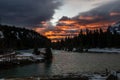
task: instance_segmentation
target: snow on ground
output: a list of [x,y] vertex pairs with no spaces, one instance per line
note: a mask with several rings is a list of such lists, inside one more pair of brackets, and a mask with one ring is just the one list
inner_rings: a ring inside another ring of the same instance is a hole
[[96,52],[109,53],[120,53],[120,49],[118,48],[101,48],[103,49],[97,48],[92,48],[87,50],[89,51],[87,52]]
[[20,53],[22,54],[18,54],[15,56],[19,59],[31,59],[32,58],[36,60],[42,60],[43,58],[43,56],[41,55],[37,55],[30,53]]
[[100,75],[95,75],[88,80],[106,80],[107,78],[108,77],[103,77]]
[[120,73],[117,73],[117,76],[119,80],[120,80]]
[[0,59],[0,63],[1,62],[4,60]]
[[33,54],[29,53],[23,53],[15,55],[18,56],[22,56],[20,57],[24,56],[28,57],[32,56],[30,57],[35,56]]
[[0,33],[0,38],[4,38],[3,32],[1,30]]

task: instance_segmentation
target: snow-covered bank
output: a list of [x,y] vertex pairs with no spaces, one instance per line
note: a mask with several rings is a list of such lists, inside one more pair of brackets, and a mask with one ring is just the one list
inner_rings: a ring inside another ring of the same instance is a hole
[[38,62],[43,62],[45,60],[43,55],[41,54],[37,55],[32,53],[22,52],[17,52],[13,51],[15,52],[0,55],[0,67],[1,69],[5,69],[11,67],[19,65],[24,65]]
[[0,55],[0,63],[2,63],[6,61],[7,62],[9,62],[14,61],[12,62],[17,61],[25,60],[34,61],[40,61],[44,60],[44,56],[42,55],[37,55],[30,53],[22,53],[16,54],[15,52],[13,53],[4,55]]
[[26,59],[31,60],[43,60],[43,58],[44,60],[43,55],[37,55],[30,53],[20,53],[22,54],[17,54],[16,57],[18,60],[22,60]]
[[92,48],[87,50],[89,51],[87,52],[91,52],[102,53],[120,53],[120,48]]

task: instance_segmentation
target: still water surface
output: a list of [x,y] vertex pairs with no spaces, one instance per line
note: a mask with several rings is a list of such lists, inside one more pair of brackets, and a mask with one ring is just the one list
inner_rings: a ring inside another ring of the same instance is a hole
[[[22,66],[20,66],[12,68],[5,70],[1,70],[0,73],[0,77],[22,77],[39,76],[50,76],[56,74],[71,73],[75,73],[80,72],[78,73],[95,72],[100,72],[105,71],[106,68],[110,70],[120,70],[120,54],[109,54],[105,53],[107,54],[99,53],[79,53],[69,52],[63,51],[53,50],[54,57],[52,63],[39,63]],[[30,51],[24,51],[27,52],[32,52]]]

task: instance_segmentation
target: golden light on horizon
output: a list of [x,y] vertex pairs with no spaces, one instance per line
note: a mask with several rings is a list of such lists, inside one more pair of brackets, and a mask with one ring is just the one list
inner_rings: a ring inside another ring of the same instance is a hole
[[119,16],[120,14],[120,12],[112,12],[111,11],[110,16]]
[[[77,21],[69,20],[64,21],[66,20],[58,22],[62,24],[63,23],[65,24],[58,26],[60,25],[55,26],[52,30],[48,30],[50,29],[46,30],[45,28],[35,28],[34,30],[39,33],[40,33],[48,38],[52,40],[52,42],[56,42],[62,39],[65,39],[67,37],[73,37],[78,35],[81,29],[86,29],[86,28],[90,30],[93,30],[101,28],[104,30],[106,30],[109,25],[114,24],[114,22],[112,21],[102,21],[91,23],[85,23],[87,24],[79,23],[75,22]],[[87,18],[85,19],[94,19],[91,17]]]
[[88,20],[89,22],[89,20],[102,19],[102,16],[80,16],[79,19],[84,20]]
[[91,16],[80,16],[79,19],[86,20],[94,20],[95,18]]
[[70,24],[76,23],[76,21],[74,20],[60,20],[59,23]]

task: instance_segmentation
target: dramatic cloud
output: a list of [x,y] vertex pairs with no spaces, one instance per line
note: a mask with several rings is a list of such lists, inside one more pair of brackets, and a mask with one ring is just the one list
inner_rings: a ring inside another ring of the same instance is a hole
[[39,23],[43,21],[47,21],[51,19],[55,12],[55,9],[59,9],[57,8],[62,4],[58,1],[60,0],[0,0],[0,22],[3,24],[15,25],[20,26],[34,26],[39,25]]
[[[85,29],[87,28],[93,30],[93,29],[102,28],[105,30],[108,26],[109,25],[110,25],[120,20],[120,0],[111,0],[111,2],[106,3],[102,5],[100,5],[100,6],[85,12],[83,12],[76,16],[71,18],[64,16],[59,20],[56,26],[53,30],[47,31],[45,32],[45,36],[46,36],[51,39],[54,40],[56,40],[64,38],[68,36],[68,37],[72,37],[78,35],[78,34],[81,29]],[[91,1],[93,0],[89,0]]]
[[[53,41],[59,40],[68,37],[73,37],[78,35],[81,29],[85,29],[87,28],[92,30],[96,29],[101,28],[105,30],[107,27],[107,26],[112,24],[120,20],[120,0],[61,0],[64,3],[64,1],[66,5],[67,2],[69,2],[69,6],[68,4],[66,9],[65,4],[61,9],[60,7],[59,11],[55,11],[55,9],[57,9],[60,4],[59,2],[53,2],[53,0],[48,0],[51,1],[50,2],[38,1],[37,4],[36,3],[34,7],[29,8],[31,9],[27,9],[28,11],[25,10],[25,12],[28,12],[26,16],[29,18],[26,18],[23,16],[21,20],[24,20],[24,17],[25,19],[25,23],[28,22],[30,24],[37,24],[41,23],[40,27],[33,28],[33,30],[34,30],[46,36]],[[58,18],[59,19],[58,21],[56,25],[57,26],[52,26],[50,22],[48,21],[53,17],[51,16]],[[75,14],[73,13],[76,7],[78,13],[79,14],[71,17],[69,15],[69,13]],[[42,7],[38,8],[38,2],[40,3]],[[34,14],[34,16],[29,15],[29,13],[32,14]],[[62,15],[64,17],[60,18],[58,17]],[[17,18],[15,17],[11,18],[8,19],[10,19]],[[46,5],[41,3],[46,3]],[[67,10],[71,10],[69,11],[67,13]],[[69,17],[66,17],[67,14]],[[60,0],[56,0],[56,1],[60,1]],[[35,9],[33,8],[37,8],[38,9]],[[45,1],[49,1],[47,0],[45,0]],[[87,9],[84,8],[88,7],[87,8]],[[15,21],[19,20],[19,19],[18,19]],[[78,4],[80,3],[81,5]],[[70,6],[72,7],[67,7]],[[32,10],[32,12],[30,11],[31,10]],[[36,11],[36,10],[37,10],[37,14]],[[10,12],[9,14],[11,15]],[[37,7],[35,7],[36,5]],[[54,13],[54,16],[53,15]],[[55,15],[56,14],[58,15]]]
[[115,1],[116,0],[60,0],[64,3],[63,4],[60,8],[61,9],[56,10],[56,13],[55,13],[51,22],[55,25],[55,21],[56,22],[63,16],[73,17],[74,16],[78,14],[79,13],[87,11],[102,5],[107,3]]
[[81,22],[87,24],[88,23],[103,22],[115,22],[120,20],[120,0],[115,0],[107,4],[102,5],[89,11],[85,12],[79,14],[78,16],[74,17],[74,19],[77,19]]

